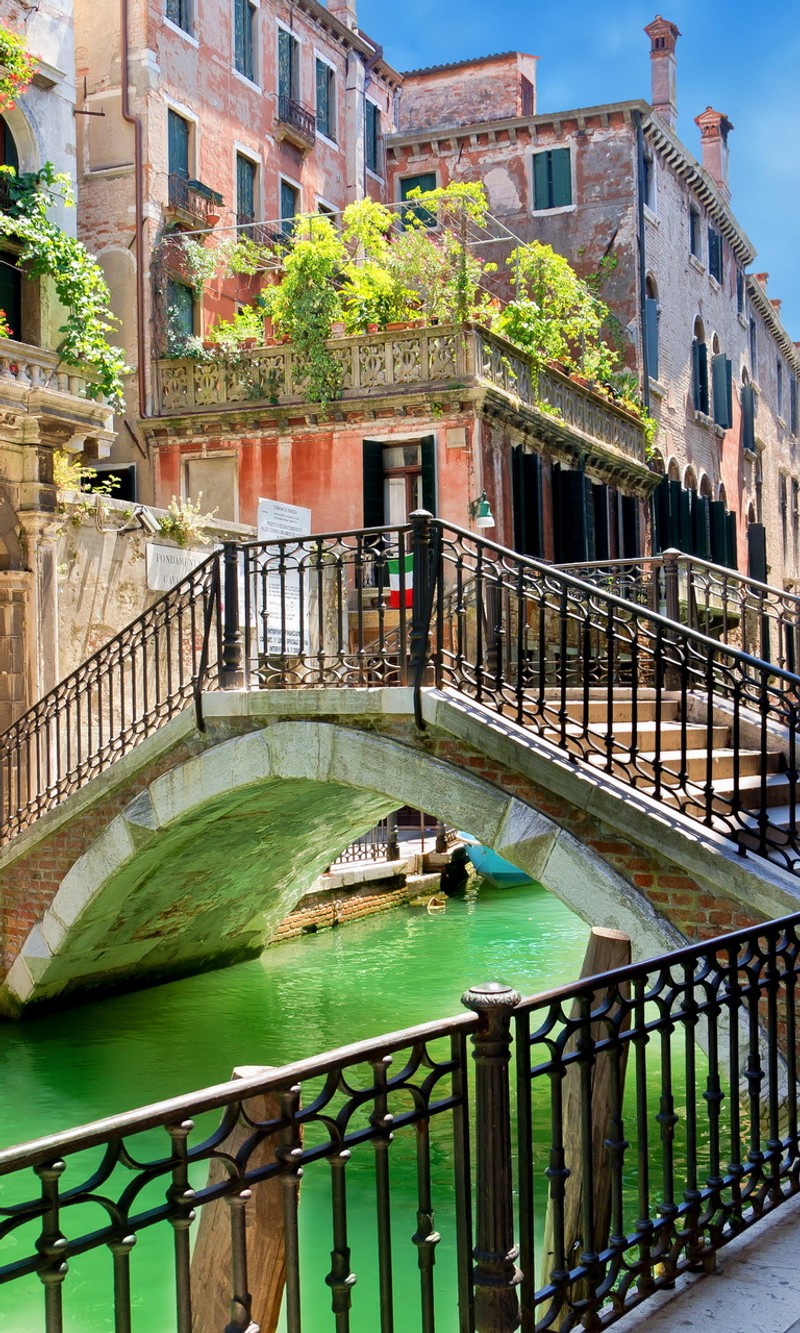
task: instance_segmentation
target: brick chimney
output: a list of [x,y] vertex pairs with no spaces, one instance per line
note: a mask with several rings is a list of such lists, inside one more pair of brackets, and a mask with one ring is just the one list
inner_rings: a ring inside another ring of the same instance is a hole
[[327,0],[327,8],[330,13],[346,25],[350,30],[356,31],[358,27],[356,11],[356,0]]
[[676,62],[675,50],[677,39],[681,35],[676,25],[658,15],[644,30],[651,40],[651,73],[652,89],[651,98],[654,110],[668,123],[671,128],[675,127],[677,117]]
[[702,162],[705,169],[715,182],[726,201],[730,201],[730,191],[728,175],[729,156],[728,135],[734,127],[728,117],[710,107],[694,119],[699,128],[701,135]]

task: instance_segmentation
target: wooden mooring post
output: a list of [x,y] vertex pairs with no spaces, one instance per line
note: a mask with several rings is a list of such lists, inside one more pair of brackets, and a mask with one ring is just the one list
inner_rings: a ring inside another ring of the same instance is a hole
[[[588,1075],[591,1083],[589,1125],[586,1124],[586,1092],[583,1082],[586,1075],[579,1062],[571,1064],[564,1076],[562,1094],[563,1160],[569,1174],[563,1186],[563,1238],[567,1270],[585,1254],[598,1255],[608,1243],[612,1208],[612,1178],[607,1141],[611,1138],[612,1101],[611,1062],[607,1057],[592,1062]],[[596,927],[591,932],[580,976],[581,980],[623,967],[631,963],[631,940],[624,932]],[[542,1251],[542,1286],[549,1284],[555,1265],[556,1210],[552,1194],[548,1199]],[[572,1302],[590,1296],[589,1282],[575,1283],[569,1290],[570,1304],[560,1308],[550,1327],[555,1333],[572,1313]],[[622,1100],[627,1052],[627,1044],[620,1051],[618,1101]],[[591,1146],[591,1200],[586,1208],[586,1153],[589,1142]],[[590,1024],[591,1042],[607,1036],[607,1025],[599,1021]],[[592,1007],[597,1010],[608,994],[607,989],[599,988],[594,993]],[[575,1050],[580,1037],[572,1036],[567,1044],[565,1054]],[[593,1235],[585,1236],[587,1215],[593,1217]],[[570,1017],[580,1018],[580,1006],[575,1002]]]
[[[217,1198],[201,1208],[197,1237],[191,1260],[191,1284],[193,1296],[192,1333],[274,1333],[277,1328],[286,1280],[282,1180],[277,1176],[237,1195]],[[243,1105],[249,1117],[258,1123],[276,1119],[282,1114],[278,1092],[270,1092],[248,1099]],[[240,1120],[223,1145],[226,1156],[234,1157],[244,1142],[254,1133],[251,1127]],[[264,1167],[274,1161],[277,1142],[270,1139],[259,1144],[249,1156],[249,1168]],[[234,1211],[242,1209],[246,1254],[235,1259],[233,1252]],[[207,1184],[216,1185],[228,1177],[222,1162],[212,1159]],[[247,1078],[269,1069],[261,1067],[240,1067],[233,1069],[233,1078]],[[241,1283],[250,1290],[237,1289]]]

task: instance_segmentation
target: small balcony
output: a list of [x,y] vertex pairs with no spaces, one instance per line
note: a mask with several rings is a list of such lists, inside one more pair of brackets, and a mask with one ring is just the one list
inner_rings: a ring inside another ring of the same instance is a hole
[[312,111],[288,96],[281,94],[278,98],[278,108],[274,131],[275,139],[290,141],[303,152],[307,153],[313,148],[316,137],[316,116]]
[[191,223],[199,221],[208,226],[214,226],[218,220],[223,203],[223,196],[201,182],[184,176],[180,173],[173,172],[168,175],[168,207]]
[[[570,466],[588,463],[594,474],[613,485],[648,495],[659,479],[646,465],[644,423],[621,406],[554,369],[536,369],[529,357],[504,339],[479,326],[438,325],[338,338],[326,344],[341,366],[341,397],[335,405],[345,411],[354,408],[424,416],[447,398],[470,403],[480,415],[524,435]],[[245,408],[281,418],[318,413],[320,405],[309,403],[305,393],[307,366],[290,343],[245,351],[233,366],[220,360],[164,359],[155,364],[157,414],[162,418],[208,415],[215,417]]]

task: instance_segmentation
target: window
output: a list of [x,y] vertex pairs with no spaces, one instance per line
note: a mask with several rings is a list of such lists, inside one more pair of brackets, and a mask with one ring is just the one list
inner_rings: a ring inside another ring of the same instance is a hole
[[695,324],[692,346],[692,392],[694,410],[707,416],[709,412],[709,397],[708,364],[707,350],[702,322],[698,319]]
[[255,204],[257,167],[255,163],[246,157],[237,153],[236,158],[236,201],[237,221],[241,224],[255,221],[256,215],[256,208]]
[[256,81],[255,53],[256,10],[252,0],[234,0],[234,65],[236,70],[251,81]]
[[520,94],[521,116],[528,117],[534,115],[534,91],[533,84],[524,75],[520,77]]
[[737,268],[736,275],[736,290],[737,314],[742,317],[744,310],[744,276],[742,270]]
[[175,111],[168,109],[168,167],[170,175],[177,175],[189,180],[190,174],[190,142],[191,126],[189,121]]
[[758,379],[757,345],[757,328],[755,319],[750,316],[749,323],[749,347],[752,378]]
[[192,289],[183,283],[169,279],[167,289],[168,314],[167,312],[168,350],[174,355],[180,353],[181,344],[195,334],[195,298]]
[[712,358],[712,376],[713,420],[719,426],[725,429],[730,429],[733,423],[732,408],[732,364],[729,358],[722,353],[717,352]]
[[569,206],[572,202],[570,148],[560,148],[540,152],[534,155],[533,162],[534,188],[534,210],[540,211]]
[[365,106],[365,159],[367,169],[376,175],[382,175],[382,163],[381,146],[382,142],[380,108],[374,103],[367,100]]
[[365,527],[404,524],[415,509],[424,508],[436,514],[435,442],[433,437],[426,437],[421,440],[394,445],[368,440],[363,441],[363,489],[364,523]]
[[165,14],[168,20],[187,33],[191,33],[192,29],[191,16],[191,0],[166,0]]
[[[400,180],[400,198],[402,202],[408,199],[410,193],[417,189],[424,193],[436,189],[437,184],[435,171]],[[407,210],[403,210],[403,217],[411,212],[425,227],[436,227],[436,217],[428,210],[418,205],[410,206]]]
[[798,432],[798,399],[797,382],[793,375],[789,381],[789,422],[791,434],[796,436]]
[[280,211],[281,229],[284,235],[290,236],[292,232],[294,220],[299,210],[299,190],[289,182],[282,179],[280,183]]
[[747,379],[743,379],[740,398],[741,408],[741,443],[744,450],[752,453],[756,453],[755,430],[756,400],[752,384]]
[[317,132],[336,142],[336,81],[334,69],[324,61],[316,58],[316,124]]
[[279,97],[295,100],[299,100],[299,44],[296,38],[284,28],[278,28],[278,91]]
[[645,329],[647,373],[650,378],[657,380],[659,373],[659,307],[656,288],[653,279],[648,277],[646,281],[645,312]]
[[643,196],[643,201],[646,207],[655,212],[655,185],[654,162],[652,156],[646,155],[643,158],[643,178],[642,182]]
[[700,212],[692,205],[689,211],[689,224],[690,254],[698,259],[702,259],[701,248],[702,250],[701,237]]
[[723,245],[722,236],[710,225],[708,231],[708,244],[709,256],[708,261],[709,273],[717,282],[721,283],[723,275]]
[[779,417],[783,417],[784,411],[783,374],[783,368],[781,360],[777,357],[776,362],[776,399],[777,413]]

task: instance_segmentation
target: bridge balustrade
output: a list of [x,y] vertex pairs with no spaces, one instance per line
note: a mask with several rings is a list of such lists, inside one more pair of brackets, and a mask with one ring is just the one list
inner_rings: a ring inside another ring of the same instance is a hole
[[[252,1210],[263,1191],[274,1191],[285,1239],[285,1316],[287,1332],[362,1329],[473,1333],[604,1328],[688,1271],[713,1268],[716,1252],[800,1189],[797,1105],[797,1001],[800,966],[800,913],[526,999],[499,982],[473,988],[462,997],[467,1013],[359,1043],[100,1121],[0,1152],[0,1287],[39,1275],[45,1333],[57,1333],[90,1305],[129,1332],[135,1315],[187,1333],[201,1321],[219,1282],[230,1301],[229,1332],[251,1328],[264,1312],[252,1306]],[[197,1215],[222,1198],[229,1204],[217,1270],[198,1272],[189,1252]],[[328,1207],[315,1207],[315,1237],[304,1232],[300,1182],[321,1176]],[[353,1226],[354,1172],[371,1178],[356,1207],[370,1209],[375,1248]],[[162,1237],[160,1270],[137,1270],[137,1239],[152,1231]],[[411,1199],[398,1188],[394,1163],[414,1162]],[[314,1289],[327,1295],[330,1317],[303,1315]],[[105,1258],[87,1279],[84,1258],[92,1250]],[[256,1110],[268,1095],[275,1113]],[[603,1104],[592,1090],[607,1088]]]
[[[413,687],[417,722],[424,727],[420,698],[428,685],[454,690],[535,733],[575,758],[734,839],[743,853],[754,852],[798,872],[796,732],[800,705],[800,676],[680,622],[675,581],[667,616],[590,579],[518,554],[420,512],[407,525],[224,546],[31,709],[0,737],[1,835],[7,841],[193,702],[201,730],[203,693],[215,689]],[[727,784],[718,783],[714,767],[720,714],[730,729]],[[776,735],[783,747],[782,805],[776,815],[769,765]],[[666,705],[677,706],[680,728],[666,750],[658,721]],[[705,748],[693,754],[690,719],[706,728]],[[620,703],[629,711],[630,723],[622,734],[613,726]],[[758,775],[750,767],[753,754],[762,761]]]

